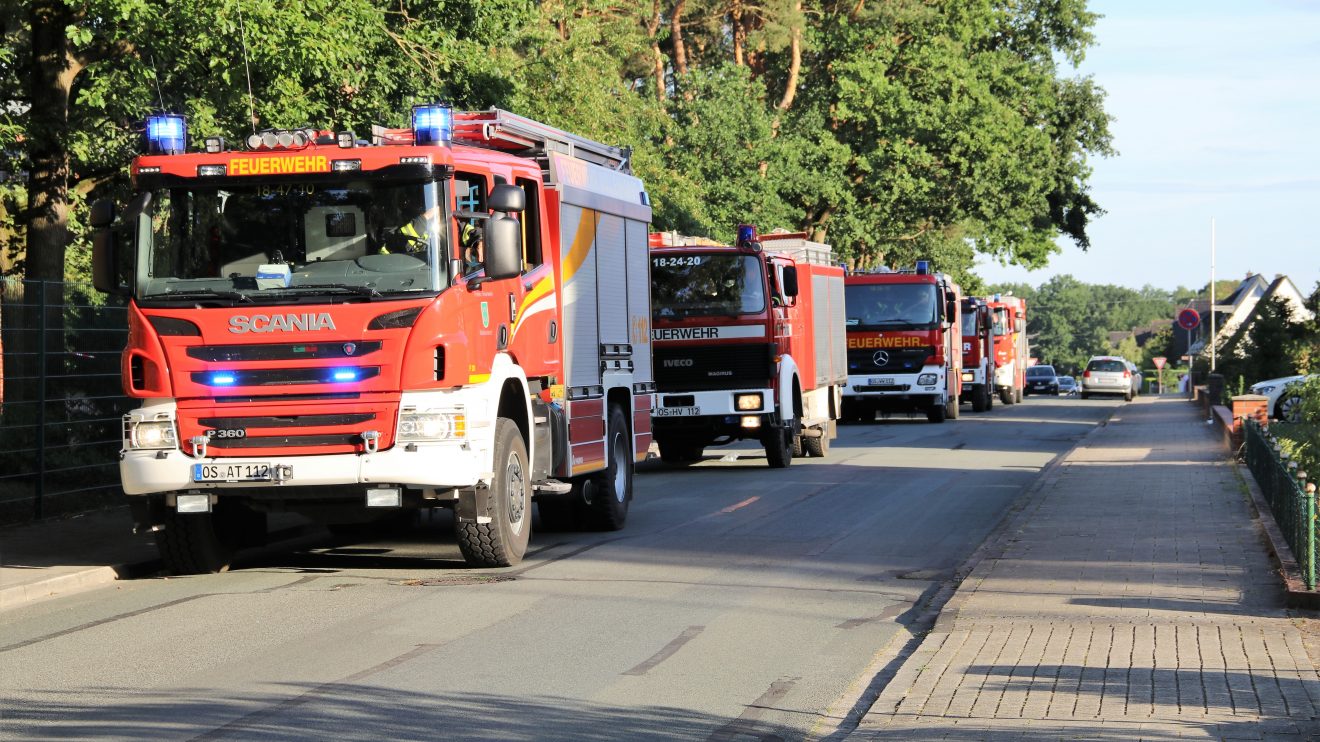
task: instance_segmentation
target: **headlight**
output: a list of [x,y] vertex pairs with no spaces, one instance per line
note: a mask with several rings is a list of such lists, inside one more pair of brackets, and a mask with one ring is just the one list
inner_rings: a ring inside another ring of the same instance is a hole
[[760,410],[762,406],[762,393],[745,393],[735,395],[735,405],[737,410],[742,411],[749,411]]
[[937,383],[938,375],[931,373],[918,375],[917,381],[917,385],[922,386],[929,386]]
[[1273,391],[1275,387],[1274,385],[1268,385],[1256,388],[1253,388],[1253,393],[1260,394],[1267,394]]
[[962,372],[962,381],[974,381],[975,377],[974,372]]
[[172,449],[177,448],[177,438],[173,421],[141,421],[130,423],[128,441],[130,449]]
[[440,411],[434,410],[420,411],[404,409],[400,414],[398,433],[399,441],[432,441],[463,440],[466,434],[466,419],[463,410],[450,410]]

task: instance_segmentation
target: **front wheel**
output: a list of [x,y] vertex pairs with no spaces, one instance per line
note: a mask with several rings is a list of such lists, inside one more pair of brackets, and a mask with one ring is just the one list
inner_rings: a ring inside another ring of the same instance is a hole
[[1000,390],[1000,399],[1004,405],[1012,405],[1014,402],[1013,392],[1011,388],[1004,388]]
[[266,535],[266,514],[253,511],[241,504],[227,502],[222,498],[210,513],[179,513],[173,509],[167,509],[163,519],[164,528],[155,534],[157,547],[166,570],[173,575],[220,573],[228,570],[241,544],[258,542]]
[[1276,406],[1276,417],[1281,421],[1294,423],[1301,421],[1301,397],[1295,394],[1291,394],[1281,398]]
[[972,411],[978,413],[986,411],[993,397],[987,390],[986,385],[977,385],[974,389],[972,395]]
[[678,467],[684,467],[700,461],[704,452],[704,447],[684,442],[674,438],[665,438],[656,440],[661,460],[668,465]]
[[937,403],[928,408],[927,415],[929,422],[936,423],[942,423],[946,420],[947,407],[945,404]]
[[455,520],[457,542],[464,557],[469,564],[488,567],[507,567],[521,562],[527,550],[531,528],[531,491],[530,472],[526,446],[516,424],[511,419],[500,417],[496,421],[494,454],[495,469],[489,492],[488,523]]
[[783,428],[776,426],[771,426],[764,436],[763,440],[768,464],[770,468],[786,468],[791,465],[793,454],[792,439],[795,437],[791,429]]

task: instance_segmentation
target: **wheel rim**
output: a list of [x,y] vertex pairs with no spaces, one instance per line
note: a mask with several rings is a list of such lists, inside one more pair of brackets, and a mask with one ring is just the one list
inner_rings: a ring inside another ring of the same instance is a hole
[[514,453],[510,453],[506,466],[506,484],[508,488],[508,517],[511,528],[514,533],[520,533],[525,520],[525,485],[523,469],[520,458]]
[[1296,422],[1300,414],[1300,398],[1296,396],[1289,396],[1284,399],[1280,407],[1280,418],[1285,421],[1290,422]]
[[627,464],[623,435],[615,433],[612,450],[615,461],[614,490],[614,496],[619,503],[624,503],[626,496],[627,474],[626,468]]

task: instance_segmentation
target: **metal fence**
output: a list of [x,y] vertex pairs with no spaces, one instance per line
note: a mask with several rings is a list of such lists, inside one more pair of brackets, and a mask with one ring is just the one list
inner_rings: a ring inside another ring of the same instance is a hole
[[1316,486],[1307,480],[1307,473],[1299,470],[1297,462],[1293,461],[1271,434],[1255,420],[1249,418],[1244,421],[1245,452],[1247,465],[1270,506],[1273,515],[1299,564],[1307,589],[1312,590],[1316,588]]
[[127,335],[126,308],[122,300],[102,297],[89,285],[9,280],[0,281],[0,424],[0,525],[77,512],[105,506],[121,497],[117,464],[123,414],[134,406],[121,391],[119,363]]

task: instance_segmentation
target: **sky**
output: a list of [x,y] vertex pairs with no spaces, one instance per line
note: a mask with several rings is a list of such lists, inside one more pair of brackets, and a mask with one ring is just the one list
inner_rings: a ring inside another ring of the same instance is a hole
[[1086,253],[1067,240],[1046,268],[1030,271],[981,259],[976,271],[989,282],[1025,282],[1037,287],[1055,275],[1070,274],[1084,282],[1167,289],[1205,286],[1211,273],[1212,219],[1216,279],[1241,279],[1249,272],[1288,275],[1306,295],[1320,278],[1320,12],[1317,0],[1146,0],[1091,0],[1090,10],[1103,15],[1094,28],[1096,42],[1081,65],[1067,73],[1092,76],[1105,91],[1116,157],[1092,159],[1091,193],[1107,213],[1090,224],[1091,249]]

